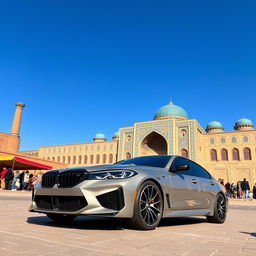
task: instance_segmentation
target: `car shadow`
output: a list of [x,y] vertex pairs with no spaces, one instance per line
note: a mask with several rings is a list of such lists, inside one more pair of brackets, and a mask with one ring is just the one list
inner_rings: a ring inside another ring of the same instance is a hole
[[205,217],[179,217],[175,218],[168,218],[162,219],[159,225],[159,227],[164,226],[176,226],[189,225],[200,224],[206,222],[207,222]]
[[240,231],[240,233],[247,234],[252,235],[250,236],[256,237],[256,233],[252,232],[244,232]]
[[[97,217],[79,216],[73,221],[69,223],[57,223],[53,221],[46,216],[39,216],[35,217],[27,217],[27,223],[36,225],[49,226],[63,228],[83,229],[92,230],[115,230],[132,229],[128,226],[126,221],[122,219],[108,218],[101,217]],[[201,223],[206,222],[205,218],[189,217],[181,217],[179,218],[170,218],[161,220],[160,224],[159,224],[158,228],[170,226],[177,226],[197,224]]]

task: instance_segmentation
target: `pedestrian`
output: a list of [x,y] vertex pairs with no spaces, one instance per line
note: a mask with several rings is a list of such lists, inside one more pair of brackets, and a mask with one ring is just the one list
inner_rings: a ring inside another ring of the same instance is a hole
[[29,175],[29,180],[27,186],[27,190],[30,191],[33,189],[32,183],[33,181],[33,177],[36,175],[30,174]]
[[241,184],[241,188],[244,194],[244,199],[246,200],[248,198],[252,200],[250,197],[250,187],[248,181],[247,182],[246,178],[244,178]]
[[23,185],[24,175],[25,174],[24,171],[20,173],[22,174],[19,175],[19,181],[20,185],[19,190],[22,190],[23,189]]
[[11,188],[11,186],[14,176],[13,172],[11,168],[8,168],[7,172],[6,173],[4,179],[5,177],[5,190],[10,190]]
[[5,175],[8,170],[6,167],[3,167],[3,169],[0,175],[0,177],[1,189],[5,189]]
[[231,186],[230,182],[227,182],[225,185],[226,192],[226,196],[229,197],[231,197]]
[[256,182],[253,187],[253,198],[256,199]]
[[27,188],[29,180],[29,171],[27,171],[24,173],[23,184],[22,182],[23,186],[22,190],[25,191]]
[[232,183],[230,189],[231,193],[231,197],[234,198],[235,198],[236,192],[236,187],[234,183]]
[[15,173],[11,188],[13,191],[19,189],[20,188],[19,177],[20,173],[19,175],[19,171],[16,171],[16,175]]

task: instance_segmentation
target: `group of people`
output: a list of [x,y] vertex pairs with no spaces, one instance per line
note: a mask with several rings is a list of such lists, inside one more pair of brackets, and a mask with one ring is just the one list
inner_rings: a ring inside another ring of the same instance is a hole
[[34,186],[35,186],[39,179],[40,174],[38,175],[34,175],[29,173],[29,171],[21,171],[23,172],[15,171],[15,172],[10,168],[3,167],[2,171],[0,168],[0,189],[7,190],[24,190],[22,191],[28,190],[32,190]]
[[226,196],[228,197],[235,198],[239,198],[239,199],[243,198],[246,200],[247,198],[251,200],[254,199],[256,199],[256,182],[254,185],[252,191],[252,196],[250,192],[251,191],[249,183],[246,179],[245,177],[243,180],[244,181],[238,181],[237,184],[232,183],[228,182],[225,184],[223,179],[220,179],[218,180],[220,184],[224,186],[226,191]]

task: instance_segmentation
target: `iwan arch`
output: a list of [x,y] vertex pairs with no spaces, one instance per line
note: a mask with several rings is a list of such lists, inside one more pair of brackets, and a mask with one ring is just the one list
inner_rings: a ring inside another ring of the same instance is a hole
[[22,152],[25,154],[32,154],[36,155],[40,158],[63,163],[73,166],[95,165],[112,163],[123,159],[145,155],[172,154],[185,156],[199,163],[207,169],[217,178],[222,178],[226,181],[235,182],[244,178],[248,179],[251,185],[256,182],[256,131],[252,122],[246,118],[242,118],[235,123],[234,130],[225,132],[220,122],[216,121],[210,122],[204,130],[200,124],[196,119],[189,118],[185,109],[171,103],[160,108],[155,114],[153,120],[135,123],[133,126],[120,128],[111,141],[107,141],[103,134],[97,134],[94,138],[94,142],[87,143],[63,145],[43,146],[38,150]]

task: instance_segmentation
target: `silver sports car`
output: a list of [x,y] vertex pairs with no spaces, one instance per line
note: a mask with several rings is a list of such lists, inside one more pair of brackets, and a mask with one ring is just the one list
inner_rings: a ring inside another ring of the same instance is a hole
[[222,223],[226,220],[227,206],[227,201],[221,186],[218,183],[206,170],[196,163],[188,159],[178,156],[162,155],[164,156],[144,156],[122,161],[112,165],[108,165],[72,168],[49,171],[42,176],[42,181],[38,183],[33,193],[32,204],[29,211],[44,213],[50,218],[55,221],[68,221],[73,220],[77,215],[106,216],[118,218],[126,218],[134,228],[149,230],[154,229],[159,223],[162,218],[185,216],[205,216],[209,222]]

